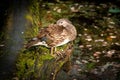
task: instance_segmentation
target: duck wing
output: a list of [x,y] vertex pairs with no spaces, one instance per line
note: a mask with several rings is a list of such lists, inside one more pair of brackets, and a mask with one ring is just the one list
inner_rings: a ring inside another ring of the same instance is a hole
[[[63,44],[62,42],[66,41],[64,40],[68,38],[68,32],[63,26],[59,26],[56,24],[52,24],[47,27],[42,28],[39,32],[37,36],[31,40],[26,44],[26,48],[30,48],[31,46],[42,45],[46,46],[47,47],[52,47],[59,46]],[[65,42],[66,43],[69,41]]]

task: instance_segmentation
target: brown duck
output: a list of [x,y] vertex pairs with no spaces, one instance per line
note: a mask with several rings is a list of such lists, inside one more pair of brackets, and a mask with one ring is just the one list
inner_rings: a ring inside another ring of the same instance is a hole
[[42,45],[47,47],[52,48],[63,45],[69,42],[74,40],[75,39],[77,34],[76,29],[68,19],[66,19],[62,18],[64,19],[60,19],[55,23],[57,24],[52,24],[47,27],[41,29],[36,37],[31,40],[26,44],[26,48],[29,48],[33,46]]

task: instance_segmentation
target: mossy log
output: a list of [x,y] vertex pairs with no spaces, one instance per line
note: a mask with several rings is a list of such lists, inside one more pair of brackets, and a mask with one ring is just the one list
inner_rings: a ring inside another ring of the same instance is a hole
[[61,59],[57,60],[56,59],[46,60],[43,64],[40,71],[40,76],[38,77],[42,80],[56,80],[56,76],[57,74],[61,69],[66,62],[70,60],[69,59],[73,49],[71,46],[67,46],[67,48],[64,52],[63,50],[63,54],[65,54],[65,57]]
[[[64,54],[64,57],[58,56],[56,55],[57,58],[54,57],[49,54],[50,53],[43,54],[43,52],[47,51],[47,49],[41,49],[42,48],[41,47],[34,49],[33,48],[28,51],[27,49],[27,51],[25,50],[23,54],[20,55],[16,65],[17,65],[17,75],[19,79],[24,80],[22,79],[27,80],[56,80],[57,75],[60,70],[62,69],[63,65],[64,65],[70,60],[70,56],[71,56],[73,50],[73,46],[70,44],[68,44],[63,50],[61,53],[63,56]],[[41,50],[42,50],[42,54],[41,51]]]

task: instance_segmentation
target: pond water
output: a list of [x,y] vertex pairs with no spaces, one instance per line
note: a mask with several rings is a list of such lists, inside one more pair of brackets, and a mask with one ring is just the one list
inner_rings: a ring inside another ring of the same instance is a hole
[[[4,21],[5,25],[2,25],[5,33],[7,33],[4,35],[8,37],[3,41],[4,43],[5,44],[0,44],[4,46],[1,46],[0,48],[2,48],[2,52],[1,50],[2,53],[0,57],[0,80],[4,80],[9,78],[6,77],[9,77],[14,70],[15,68],[14,69],[15,65],[15,61],[17,57],[18,53],[18,52],[21,48],[23,45],[23,34],[25,30],[26,26],[25,27],[26,22],[25,15],[27,12],[27,4],[29,4],[25,1],[24,0],[14,1],[16,0],[9,2],[8,0],[8,4],[4,3],[2,8],[6,7],[6,9],[4,9],[4,13],[2,14],[6,15],[5,14],[9,15],[5,18],[4,17],[2,18],[5,22],[6,21],[5,23]],[[9,7],[8,5],[9,3]]]

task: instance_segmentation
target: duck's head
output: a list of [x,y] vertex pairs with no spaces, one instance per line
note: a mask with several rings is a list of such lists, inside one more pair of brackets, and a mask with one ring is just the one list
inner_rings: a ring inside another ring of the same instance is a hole
[[63,19],[59,19],[56,23],[57,25],[65,27],[66,25],[71,24],[71,21],[67,20],[69,19],[61,18]]

